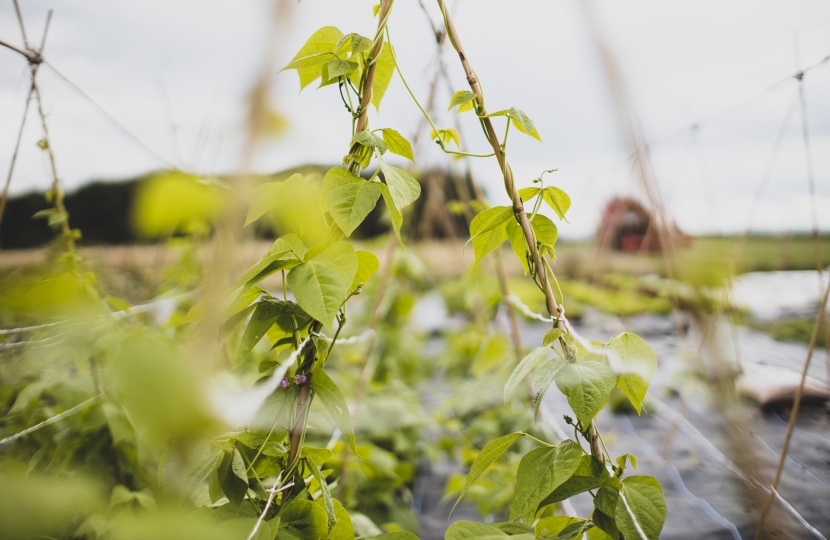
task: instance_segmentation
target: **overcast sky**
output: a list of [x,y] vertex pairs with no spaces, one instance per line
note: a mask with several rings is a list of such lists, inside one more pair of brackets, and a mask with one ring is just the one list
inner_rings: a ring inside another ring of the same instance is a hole
[[[30,40],[39,41],[48,8],[56,9],[44,54],[49,62],[153,151],[140,147],[46,66],[39,75],[60,175],[69,190],[98,179],[122,180],[171,164],[203,173],[225,173],[239,169],[245,133],[246,96],[272,53],[273,103],[291,124],[288,131],[262,145],[252,168],[265,173],[304,163],[336,163],[347,150],[350,122],[334,86],[316,90],[314,84],[301,93],[295,72],[276,73],[319,26],[336,25],[343,31],[373,36],[372,0],[304,0],[273,24],[274,3],[263,0],[121,0],[117,2],[20,0]],[[815,64],[830,54],[830,3],[821,0],[735,1],[606,0],[593,3],[595,20],[623,75],[626,90],[650,148],[654,171],[669,210],[681,227],[690,232],[738,232],[747,226],[750,206],[770,158],[777,134],[799,94],[794,78],[767,89],[796,71],[796,32],[800,67]],[[559,168],[552,181],[572,195],[571,223],[560,227],[562,237],[582,237],[593,233],[603,204],[616,193],[644,198],[640,181],[631,171],[630,153],[584,11],[577,0],[459,0],[453,12],[464,46],[484,86],[490,111],[515,106],[532,117],[545,143],[512,134],[509,159],[521,188],[544,169]],[[783,232],[808,231],[812,219],[800,109],[795,109],[752,222],[756,230]],[[397,0],[389,25],[404,74],[423,102],[435,69],[435,47],[427,18],[415,0]],[[830,230],[830,62],[807,73],[804,80],[820,226]],[[5,179],[28,88],[25,61],[13,52],[0,47],[0,178]],[[36,144],[41,135],[34,115],[27,126],[12,188],[14,194],[48,187],[48,164]],[[411,138],[420,114],[396,78],[372,126],[394,128]],[[454,83],[438,86],[436,120],[443,127],[453,126],[452,113],[444,113],[451,91],[466,88],[459,62],[448,50],[445,59]],[[496,204],[505,202],[495,161],[477,160],[473,169]],[[0,40],[22,44],[11,0],[0,0]],[[461,118],[471,152],[487,150],[469,112]],[[417,157],[421,167],[450,163],[448,158],[427,143]],[[424,0],[436,21],[434,1]],[[699,130],[683,129],[699,120]],[[741,103],[708,121],[712,115]]]

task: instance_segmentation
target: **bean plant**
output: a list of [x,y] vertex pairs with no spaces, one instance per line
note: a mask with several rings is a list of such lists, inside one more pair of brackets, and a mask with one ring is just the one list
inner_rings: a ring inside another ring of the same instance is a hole
[[[478,154],[456,149],[460,140],[454,129],[439,129],[420,104],[404,78],[393,50],[389,22],[394,1],[384,0],[374,9],[379,25],[372,39],[325,26],[309,38],[286,68],[298,72],[301,89],[319,79],[321,87],[335,86],[351,121],[352,136],[342,165],[329,170],[318,186],[300,175],[259,187],[249,210],[246,225],[276,209],[282,234],[264,256],[238,280],[230,296],[228,325],[234,325],[250,315],[236,358],[240,361],[266,333],[277,354],[282,348],[292,351],[270,373],[280,411],[268,433],[255,441],[245,432],[234,435],[212,478],[211,499],[225,496],[236,505],[253,496],[261,513],[252,537],[263,527],[277,525],[301,538],[346,538],[354,535],[348,515],[334,499],[323,465],[331,452],[305,446],[308,415],[312,400],[319,399],[330,414],[352,453],[358,453],[347,401],[326,370],[326,363],[347,320],[347,306],[379,266],[374,255],[354,249],[347,239],[382,198],[399,242],[404,208],[419,197],[420,185],[409,173],[384,161],[388,152],[413,160],[411,144],[397,131],[389,127],[370,128],[368,113],[371,104],[378,108],[395,70],[430,124],[432,140],[445,152],[457,156],[496,158],[511,205],[493,207],[478,213],[469,228],[477,262],[508,241],[528,276],[544,294],[552,326],[539,346],[520,362],[503,389],[508,400],[525,377],[532,372],[536,411],[551,383],[565,395],[573,413],[565,416],[575,438],[554,444],[520,431],[489,442],[476,457],[458,501],[489,466],[521,437],[539,445],[520,459],[508,521],[489,525],[463,521],[452,524],[446,538],[513,536],[561,538],[658,538],[667,512],[661,486],[653,477],[625,474],[638,461],[630,453],[612,459],[597,427],[596,418],[617,386],[639,413],[656,366],[655,354],[641,338],[625,332],[605,343],[583,340],[568,323],[564,307],[555,297],[556,279],[550,261],[557,238],[557,224],[540,212],[542,205],[548,205],[561,220],[565,218],[571,200],[561,188],[546,184],[544,173],[529,186],[518,190],[507,157],[507,143],[511,128],[540,141],[541,137],[529,116],[515,107],[488,113],[479,81],[442,0],[438,0],[446,32],[459,57],[470,89],[454,93],[449,109],[476,114],[492,153]],[[585,491],[591,494],[595,506],[586,518],[556,515],[537,520],[540,511]],[[283,277],[283,297],[274,297],[257,286],[262,279],[279,271]],[[251,496],[247,484],[251,472],[261,491]],[[270,488],[263,486],[257,471],[276,478]],[[504,120],[503,135],[499,138],[494,122]],[[360,175],[374,164],[376,169],[367,179]]]
[[[102,299],[82,268],[55,179],[55,209],[44,214],[64,239],[64,262],[93,310],[88,319],[61,334],[72,354],[53,353],[63,371],[35,381],[18,394],[11,411],[21,423],[32,424],[40,415],[29,413],[47,388],[54,394],[50,405],[85,401],[32,428],[1,440],[0,445],[22,441],[12,451],[33,470],[66,472],[73,463],[109,477],[112,491],[109,509],[90,510],[78,526],[70,515],[57,526],[61,538],[115,538],[158,537],[154,532],[129,536],[136,515],[169,500],[220,527],[189,528],[180,535],[172,524],[176,518],[160,513],[153,519],[169,537],[230,538],[294,540],[413,539],[415,534],[388,527],[385,535],[367,517],[343,507],[367,489],[353,485],[355,462],[371,467],[380,439],[357,442],[353,417],[360,407],[348,401],[335,380],[346,379],[335,367],[352,304],[381,265],[374,254],[356,249],[348,239],[379,203],[384,205],[397,240],[403,248],[404,210],[420,196],[420,184],[408,171],[386,162],[390,153],[414,162],[413,146],[396,128],[369,126],[369,108],[378,109],[395,72],[430,125],[432,141],[449,156],[496,160],[510,204],[480,210],[469,226],[476,264],[508,242],[529,279],[543,294],[549,316],[531,315],[550,322],[541,344],[520,361],[504,384],[504,401],[511,404],[530,374],[533,405],[524,415],[511,413],[505,424],[521,430],[487,442],[477,454],[457,498],[456,505],[491,466],[503,475],[517,471],[508,508],[502,491],[492,505],[477,499],[478,507],[505,514],[499,523],[454,522],[445,535],[450,540],[512,536],[522,540],[538,538],[657,539],[667,514],[662,489],[653,477],[626,474],[638,461],[630,454],[612,457],[595,422],[613,390],[619,387],[639,414],[657,364],[653,351],[636,335],[624,333],[604,343],[583,339],[569,323],[553,267],[558,225],[541,211],[545,204],[563,221],[572,203],[566,193],[549,182],[551,170],[519,189],[506,156],[511,129],[542,142],[531,117],[515,107],[488,113],[480,83],[442,0],[438,0],[447,37],[457,52],[469,87],[453,94],[448,108],[475,115],[492,152],[474,153],[462,149],[457,131],[439,127],[420,103],[404,77],[391,42],[390,23],[394,0],[382,0],[374,9],[378,29],[372,38],[326,26],[313,33],[285,69],[297,71],[302,89],[316,81],[344,106],[351,129],[342,161],[319,178],[299,174],[257,186],[247,211],[245,227],[270,218],[280,235],[258,261],[218,294],[210,287],[188,314],[174,314],[175,323],[154,330],[140,326],[142,312],[113,298]],[[236,394],[224,403],[222,422],[235,430],[216,435],[217,423],[201,399],[189,371],[174,361],[185,349],[175,343],[180,336],[192,336],[196,355],[224,357],[233,370],[257,358],[259,378],[243,398]],[[574,439],[553,441],[548,429],[527,430],[552,384],[565,396],[572,411],[564,416]],[[480,338],[493,346],[485,359],[457,355],[459,362],[444,371],[493,376],[492,365],[511,362],[510,348],[501,335]],[[594,508],[583,518],[564,514],[563,500],[589,492]],[[313,402],[321,403],[336,428],[324,436],[309,420]],[[57,422],[75,413],[79,422],[55,438],[39,428]],[[205,328],[216,329],[224,349],[201,348]],[[388,381],[399,370],[424,368],[380,362],[379,376]],[[192,284],[199,278],[181,264],[173,281]],[[0,468],[0,487],[12,485],[20,471]],[[441,419],[445,427],[473,418],[457,412]],[[262,281],[280,276],[281,290],[272,295]],[[363,367],[355,384],[355,401],[367,383]],[[62,503],[59,489],[44,481],[43,491]],[[256,350],[264,339],[271,345],[265,359]],[[490,428],[475,426],[477,444]],[[120,314],[105,318],[105,301]],[[403,500],[409,491],[399,483],[395,487]],[[508,468],[495,463],[503,456],[511,458]],[[464,352],[465,334],[458,335],[458,349]],[[453,398],[464,400],[460,384]],[[211,320],[218,304],[221,321]],[[413,430],[405,436],[415,441],[420,435]],[[504,122],[501,139],[495,127]],[[35,520],[20,519],[21,527]]]

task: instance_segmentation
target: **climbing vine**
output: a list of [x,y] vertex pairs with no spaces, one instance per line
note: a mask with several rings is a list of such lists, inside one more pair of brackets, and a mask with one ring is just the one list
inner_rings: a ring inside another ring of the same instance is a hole
[[[330,169],[318,184],[297,174],[282,182],[265,183],[256,190],[245,225],[271,212],[278,216],[279,237],[265,255],[237,281],[230,296],[228,326],[240,323],[250,314],[235,361],[239,362],[266,333],[277,356],[283,348],[292,352],[274,366],[271,375],[281,412],[268,434],[250,448],[251,458],[230,447],[217,469],[217,498],[223,493],[238,505],[247,497],[254,497],[261,514],[252,536],[279,517],[278,528],[297,527],[289,517],[300,520],[315,531],[310,537],[323,537],[352,526],[330,493],[329,482],[320,467],[332,453],[304,446],[311,400],[320,399],[353,453],[357,452],[351,417],[345,398],[326,371],[326,363],[347,321],[347,305],[380,265],[373,254],[355,250],[347,239],[382,198],[399,242],[404,209],[419,197],[420,185],[409,173],[384,161],[387,152],[413,160],[411,144],[394,128],[369,126],[368,108],[379,106],[395,70],[431,127],[431,138],[447,154],[477,158],[496,158],[511,205],[490,207],[476,215],[469,229],[477,263],[508,241],[527,274],[544,295],[552,326],[539,346],[520,362],[503,388],[507,401],[524,378],[532,373],[536,412],[551,384],[565,395],[573,413],[564,417],[575,437],[554,444],[520,431],[489,442],[476,457],[457,502],[490,465],[522,436],[539,445],[520,460],[508,521],[489,525],[462,521],[451,525],[446,538],[505,536],[579,538],[586,532],[591,538],[658,538],[667,511],[660,484],[652,477],[625,474],[638,463],[634,455],[611,456],[595,423],[613,388],[619,388],[639,413],[657,361],[652,349],[636,335],[624,333],[605,343],[582,339],[568,323],[552,264],[558,232],[556,224],[539,211],[545,204],[563,221],[572,202],[563,190],[545,181],[546,170],[530,186],[518,189],[507,156],[511,128],[541,142],[539,132],[528,115],[514,107],[488,113],[481,86],[442,0],[438,0],[447,36],[457,52],[469,87],[453,94],[448,108],[476,115],[492,153],[476,154],[461,150],[455,129],[440,129],[418,101],[404,77],[391,43],[390,19],[393,1],[385,0],[374,8],[379,25],[372,39],[326,26],[313,34],[285,69],[297,71],[302,89],[318,79],[321,87],[337,86],[336,95],[350,116],[352,136],[342,166]],[[582,492],[590,492],[595,506],[586,518],[550,514],[544,510]],[[283,296],[277,299],[258,287],[259,281],[278,272],[283,275]],[[264,487],[256,473],[263,460],[272,460],[279,473],[271,488]],[[245,487],[252,472],[261,490],[252,496]],[[376,168],[367,179],[360,175],[372,165]],[[494,123],[505,121],[501,138]],[[243,445],[248,435],[234,435]],[[330,339],[322,331],[334,331]]]

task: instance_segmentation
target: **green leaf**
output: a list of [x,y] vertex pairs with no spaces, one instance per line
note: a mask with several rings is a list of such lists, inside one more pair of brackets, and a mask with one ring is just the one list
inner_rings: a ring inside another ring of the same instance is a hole
[[619,500],[620,482],[619,478],[611,477],[605,480],[598,491],[594,501],[594,505],[597,510],[610,516],[615,514],[617,505]]
[[506,532],[511,535],[513,535],[529,533],[533,534],[535,529],[531,526],[520,522],[514,522],[508,521],[506,522],[500,522],[492,523],[491,525],[501,530]]
[[586,526],[587,520],[578,517],[562,516],[551,516],[538,521],[535,526],[535,535],[540,538],[545,537],[570,538],[574,536],[583,528],[587,530],[588,526]]
[[507,222],[506,231],[508,239],[514,252],[519,259],[523,267],[524,275],[527,275],[529,269],[527,244],[524,232],[521,227],[515,219]]
[[548,345],[558,340],[562,335],[562,331],[558,328],[553,328],[553,329],[546,331],[543,337],[543,344]]
[[[601,531],[606,534],[606,537],[616,540],[620,538],[620,533],[613,518],[602,512],[595,509],[592,515],[592,520],[597,528]],[[596,536],[602,538],[601,534]],[[590,533],[588,538],[591,538]]]
[[365,285],[378,269],[379,267],[379,261],[375,255],[369,252],[363,251],[357,251],[356,253],[358,261],[358,269],[354,279],[349,289],[352,291],[356,289],[361,283]]
[[357,270],[358,261],[354,249],[346,241],[340,241],[333,244],[314,258],[293,268],[288,274],[287,281],[300,307],[315,319],[330,327],[337,312],[344,301]]
[[249,486],[248,485],[246,469],[243,459],[239,451],[235,448],[231,450],[226,451],[217,471],[217,475],[222,491],[231,503],[236,507],[240,505],[246,494]]
[[523,202],[527,202],[537,195],[538,195],[541,189],[537,187],[526,187],[528,188],[523,188],[519,190],[519,195]]
[[519,465],[513,499],[510,510],[510,521],[517,520],[520,516],[526,524],[532,523],[538,505],[548,494],[571,477],[579,465],[583,452],[579,444],[569,439],[554,447],[538,448],[527,453],[522,459]]
[[236,289],[240,287],[248,288],[276,272],[282,269],[289,269],[303,261],[299,257],[303,257],[305,253],[305,247],[301,239],[296,234],[290,233],[277,239],[259,261],[252,266],[244,275],[237,280],[232,289]]
[[358,69],[359,65],[355,62],[350,61],[337,58],[333,58],[327,62],[327,72],[329,80],[339,77],[348,75]]
[[628,398],[639,414],[651,380],[657,369],[657,356],[647,343],[635,334],[625,332],[609,340],[609,345],[617,354],[622,362],[621,366],[611,365],[620,376],[617,385]]
[[[334,26],[326,26],[316,31],[294,57],[292,63],[296,62],[302,59],[307,59],[323,53],[333,53],[336,45],[343,36],[342,32]],[[318,63],[313,63],[309,65],[303,65],[300,67],[290,67],[290,65],[283,69],[297,69],[300,80],[300,87],[303,89],[316,79],[322,76],[322,66],[327,64],[327,61],[330,55],[324,55],[326,58]]]
[[279,204],[280,198],[280,193],[285,182],[292,181],[298,177],[303,178],[302,174],[296,173],[283,182],[268,182],[260,184],[256,189],[251,201],[244,226],[247,226],[255,221],[268,212],[272,210]]
[[486,445],[479,453],[476,457],[467,476],[464,487],[461,491],[453,507],[453,510],[473,484],[495,460],[499,458],[523,433],[517,432],[499,438]]
[[[336,523],[330,531],[328,536],[328,540],[355,540],[355,531],[349,513],[345,509],[340,502],[335,499],[331,502],[333,502]],[[318,498],[318,504],[321,502]]]
[[383,139],[389,151],[394,154],[402,156],[414,162],[414,155],[411,145],[408,140],[401,135],[398,131],[390,128],[384,128],[382,131]]
[[467,521],[457,521],[451,525],[447,530],[444,537],[445,540],[491,540],[502,539],[508,537],[507,533],[495,527],[479,523]]
[[547,359],[551,351],[549,346],[545,345],[534,350],[521,360],[510,376],[504,388],[504,399],[506,405],[514,391],[524,378],[538,363]]
[[332,451],[325,448],[321,448],[303,447],[301,452],[301,456],[310,458],[312,460],[317,464],[322,465],[327,462],[331,459],[333,455]]
[[368,131],[363,131],[354,135],[352,142],[360,144],[367,147],[376,148],[380,151],[381,154],[385,153],[387,149],[386,145],[382,139],[376,135]]
[[467,90],[461,90],[454,93],[447,111],[451,110],[453,107],[458,106],[457,114],[474,109],[475,106],[476,94]]
[[310,458],[306,457],[310,469],[314,477],[320,485],[324,507],[328,515],[327,528],[328,526],[327,532],[331,531],[337,522],[334,505],[328,485],[323,477],[317,464]]
[[474,217],[470,225],[470,230],[471,240],[475,253],[477,263],[487,255],[502,244],[507,238],[507,224],[509,220],[514,219],[513,209],[509,206],[498,206],[482,211]]
[[329,59],[333,58],[332,53],[328,52],[322,52],[320,53],[316,53],[306,57],[296,59],[289,63],[283,70],[306,68],[320,64],[327,63]]
[[545,394],[548,388],[553,381],[557,373],[566,363],[559,356],[555,356],[543,363],[532,380],[531,386],[533,391],[536,395],[534,402],[534,418],[538,416],[538,411]]
[[565,215],[571,205],[570,197],[562,190],[552,186],[544,188],[543,199],[555,212],[560,219],[565,219]]
[[587,427],[605,404],[610,393],[616,384],[616,377],[605,364],[594,361],[586,361],[572,364],[567,363],[557,371],[554,379],[557,386],[562,393],[566,395],[569,404],[582,424]]
[[279,306],[271,302],[258,302],[256,307],[246,327],[241,340],[234,363],[234,367],[239,366],[247,355],[259,342],[273,324],[279,312]]
[[637,469],[638,461],[636,456],[629,453],[625,453],[617,458],[616,462],[621,469],[626,469],[626,461],[629,459],[634,469]]
[[353,425],[351,416],[347,405],[345,399],[339,389],[324,370],[316,370],[311,377],[311,387],[320,398],[323,404],[342,433],[352,452],[357,455]]
[[403,223],[403,218],[402,213],[396,206],[388,186],[380,182],[379,186],[387,208],[392,226],[395,234],[401,247],[403,247],[403,243],[400,231]]
[[311,321],[311,317],[295,303],[290,301],[284,301],[273,298],[263,298],[260,302],[269,303],[275,305],[274,309],[276,313],[275,324],[269,328],[266,334],[269,340],[273,344],[277,344],[280,340],[288,338],[292,336],[295,329],[295,320],[297,331],[305,328]]
[[396,532],[388,533],[376,536],[371,537],[371,540],[420,540],[414,533],[407,531],[398,531]]
[[395,67],[395,62],[393,54],[393,48],[388,42],[384,42],[380,53],[375,64],[375,73],[372,88],[372,103],[379,111],[379,106],[392,78]]
[[419,197],[421,190],[419,183],[407,172],[399,168],[387,164],[381,160],[380,166],[385,181],[395,205],[399,211],[413,202]]
[[508,116],[511,120],[513,124],[519,131],[532,137],[542,142],[538,132],[534,125],[532,120],[523,112],[512,107],[508,112]]
[[547,250],[552,256],[554,252],[554,248],[558,235],[557,227],[550,219],[543,215],[537,214],[532,222],[532,226],[537,242],[541,243],[542,247],[541,250],[543,251]]
[[335,53],[339,55],[349,52],[356,54],[368,50],[372,44],[372,40],[370,39],[355,33],[349,33],[351,34],[344,35],[337,43],[335,47]]
[[591,455],[584,455],[580,460],[580,464],[569,479],[563,483],[549,494],[545,498],[539,505],[539,510],[545,506],[563,501],[573,496],[601,486],[605,480],[609,478],[609,474],[604,465]]
[[317,540],[327,537],[328,532],[326,511],[318,504],[307,500],[293,499],[281,514],[279,528],[276,540]]
[[431,140],[440,139],[444,146],[447,147],[451,141],[455,141],[456,146],[460,148],[460,137],[455,129],[440,129],[436,131],[431,129],[430,136]]
[[[588,529],[587,534],[588,540],[614,540],[614,539],[597,526]],[[605,517],[609,520],[610,518]]]
[[667,509],[662,489],[658,481],[650,476],[629,476],[622,481],[614,517],[619,530],[628,539],[657,540],[664,525]]
[[323,180],[322,189],[325,203],[332,218],[347,237],[359,226],[376,205],[382,191],[375,182],[369,182],[359,177],[353,175],[348,171],[340,167],[334,167],[327,172]]

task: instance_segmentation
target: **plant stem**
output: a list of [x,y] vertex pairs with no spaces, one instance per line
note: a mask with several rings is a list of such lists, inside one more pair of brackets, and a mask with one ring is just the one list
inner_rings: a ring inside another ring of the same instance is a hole
[[[537,269],[544,269],[536,244],[534,235],[526,214],[520,197],[515,189],[512,172],[506,161],[490,118],[482,118],[481,122],[504,175],[505,187],[512,201],[516,218],[523,231],[524,235]],[[480,85],[461,44],[459,36],[443,0],[437,0],[443,16],[448,37],[456,50],[466,75],[467,81],[472,91],[476,94],[479,116],[487,116],[483,95]],[[555,317],[559,314],[559,309],[548,283],[547,276],[544,270],[539,274],[539,279],[546,297],[546,306],[550,314]],[[559,321],[558,326],[564,332],[568,332],[563,321]]]

